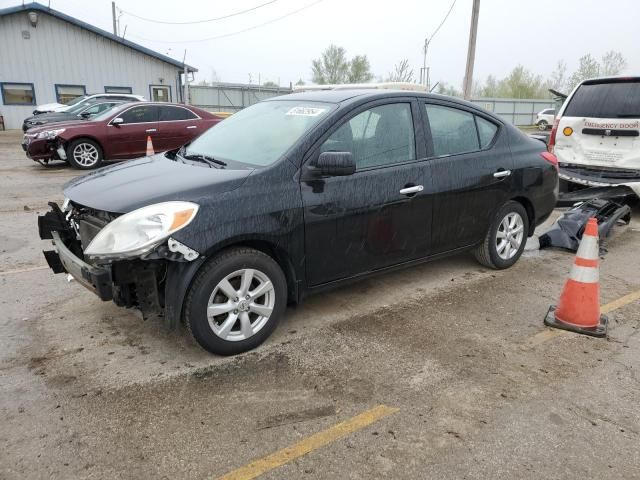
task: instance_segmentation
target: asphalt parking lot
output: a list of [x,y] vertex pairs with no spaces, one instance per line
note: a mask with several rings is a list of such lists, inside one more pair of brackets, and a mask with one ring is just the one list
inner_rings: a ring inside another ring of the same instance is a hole
[[609,339],[597,339],[546,329],[541,322],[549,306],[557,300],[574,255],[557,251],[529,251],[511,270],[497,272],[484,269],[466,254],[375,278],[308,299],[302,306],[290,309],[275,334],[256,351],[230,358],[213,357],[194,344],[184,328],[168,333],[158,321],[143,322],[138,315],[99,301],[95,296],[44,267],[41,250],[48,246],[37,237],[36,218],[50,200],[62,201],[61,185],[79,173],[59,164],[47,169],[23,157],[18,132],[0,132],[0,220],[0,343],[0,478],[192,478],[263,479],[480,478],[640,478],[640,321],[639,216],[607,242],[608,253],[601,265],[602,303],[611,320]]

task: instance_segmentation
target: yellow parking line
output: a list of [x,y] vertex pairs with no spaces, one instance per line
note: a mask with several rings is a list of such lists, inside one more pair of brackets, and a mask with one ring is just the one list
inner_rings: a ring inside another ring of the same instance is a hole
[[47,269],[50,267],[46,266],[36,266],[34,267],[30,267],[24,268],[5,271],[0,271],[0,276],[22,273],[40,270]]
[[337,440],[349,434],[362,429],[383,418],[398,411],[397,408],[380,405],[338,424],[326,430],[319,432],[292,445],[267,456],[254,461],[222,476],[217,480],[248,480],[253,479],[267,472],[275,469],[291,461]]
[[[525,340],[524,344],[520,348],[524,350],[528,350],[555,337],[563,335],[571,335],[567,331],[555,329],[546,329],[541,331]],[[640,299],[640,290],[632,292],[613,301],[601,306],[601,313],[606,314],[634,302],[635,301]]]

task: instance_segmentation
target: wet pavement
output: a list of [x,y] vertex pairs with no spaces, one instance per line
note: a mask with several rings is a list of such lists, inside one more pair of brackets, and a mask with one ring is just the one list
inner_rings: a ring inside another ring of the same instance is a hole
[[[41,251],[48,245],[37,238],[36,218],[50,200],[61,201],[61,185],[79,172],[60,166],[46,169],[24,158],[17,134],[0,132],[0,189],[2,193],[0,255],[0,479],[55,478],[215,478],[292,445],[382,404],[398,410],[285,464],[262,469],[264,479],[479,478],[640,478],[640,300],[627,302],[610,312],[610,336],[606,340],[549,331],[541,323],[549,305],[556,301],[574,256],[555,250],[528,252],[511,270],[496,272],[480,267],[468,253],[379,277],[310,298],[297,308],[291,308],[273,336],[257,350],[232,358],[213,357],[196,346],[184,329],[168,333],[158,321],[142,321],[138,314],[104,303],[78,285],[45,269]],[[636,219],[627,227],[618,229],[600,269],[603,305],[640,289],[640,224]]]

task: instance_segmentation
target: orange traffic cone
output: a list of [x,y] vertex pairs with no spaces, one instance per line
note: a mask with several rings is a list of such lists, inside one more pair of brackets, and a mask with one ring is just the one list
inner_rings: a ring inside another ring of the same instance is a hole
[[545,325],[574,332],[599,337],[606,337],[608,318],[600,314],[599,287],[599,249],[598,226],[596,218],[589,218],[569,277],[566,281],[557,306],[551,306],[544,320]]
[[153,147],[151,136],[147,136],[146,156],[151,156],[155,154]]

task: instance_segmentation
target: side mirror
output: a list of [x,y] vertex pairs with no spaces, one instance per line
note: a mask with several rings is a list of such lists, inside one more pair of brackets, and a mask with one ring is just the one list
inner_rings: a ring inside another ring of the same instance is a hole
[[115,117],[111,122],[111,124],[117,127],[124,123],[124,119],[120,117]]
[[84,112],[79,115],[84,119],[85,119],[89,118],[92,114],[88,112]]
[[351,152],[339,152],[329,151],[320,154],[316,164],[317,171],[322,175],[327,176],[345,176],[352,175],[356,170],[356,165]]

